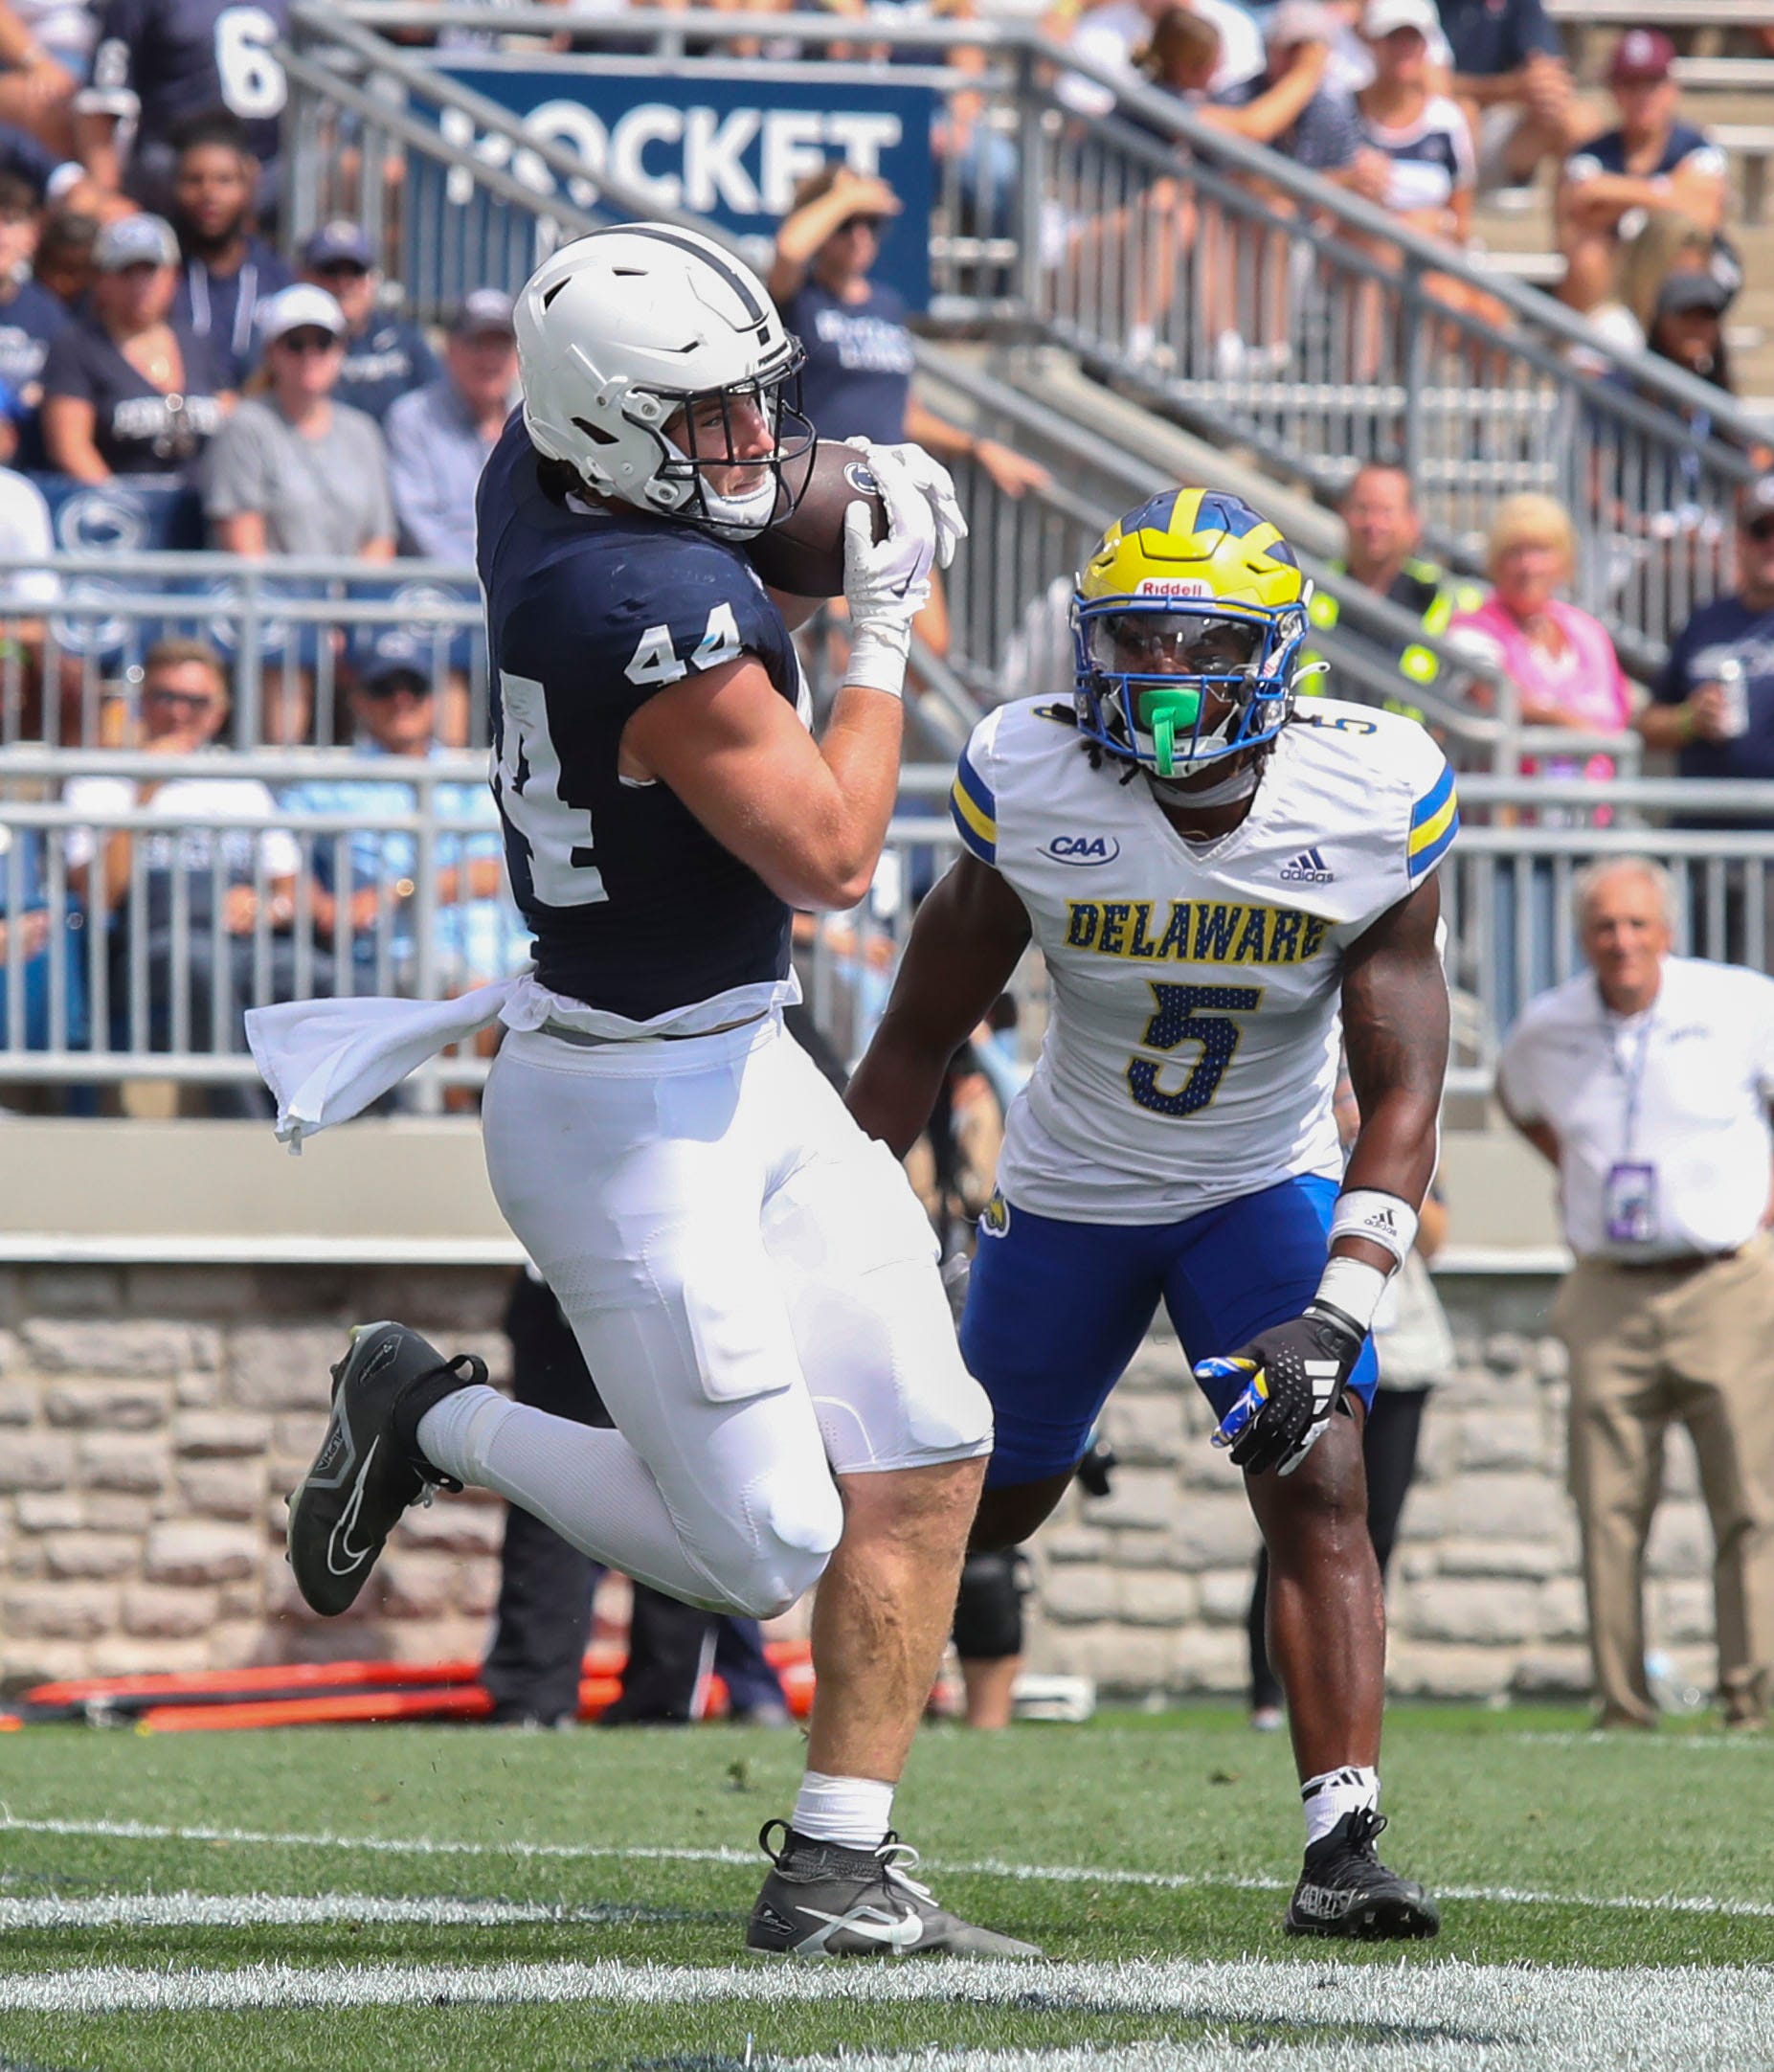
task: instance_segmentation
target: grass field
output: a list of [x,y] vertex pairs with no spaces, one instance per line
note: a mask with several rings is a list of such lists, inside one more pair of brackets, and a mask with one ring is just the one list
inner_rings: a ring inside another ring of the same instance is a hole
[[987,1737],[935,1730],[922,1741],[897,1813],[947,1902],[1045,1948],[1044,1968],[909,1962],[790,1966],[738,1955],[744,1917],[761,1879],[754,1831],[791,1803],[799,1737],[746,1730],[519,1736],[443,1728],[164,1737],[40,1727],[0,1742],[0,2068],[255,2072],[270,2067],[482,2072],[763,2066],[1152,2072],[1256,2062],[1290,2072],[1622,2067],[1743,2072],[1774,2065],[1774,1745],[1704,1731],[1628,1740],[1587,1736],[1575,1714],[1400,1711],[1388,1729],[1385,1856],[1445,1896],[1441,1941],[1392,1951],[1290,1943],[1277,1924],[1298,1864],[1299,1820],[1285,1747],[1208,1709]]

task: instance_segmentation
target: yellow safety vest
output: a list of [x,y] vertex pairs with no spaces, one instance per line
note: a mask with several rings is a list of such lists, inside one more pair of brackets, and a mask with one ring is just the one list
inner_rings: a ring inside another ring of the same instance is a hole
[[[1450,577],[1432,563],[1413,558],[1406,561],[1386,595],[1390,601],[1411,614],[1428,639],[1442,638],[1455,615],[1479,608],[1486,595],[1479,586]],[[1433,684],[1441,670],[1438,658],[1431,648],[1413,641],[1397,655],[1396,667],[1408,682],[1426,687]],[[1309,606],[1310,622],[1322,630],[1333,630],[1340,620],[1340,601],[1331,591],[1322,587],[1316,589]],[[1423,711],[1405,700],[1386,698],[1385,709],[1421,720]],[[1302,657],[1303,663],[1323,662],[1326,658],[1310,648]],[[1347,574],[1346,564],[1340,561],[1329,564],[1334,574]],[[1304,687],[1316,692],[1324,679],[1315,677]]]

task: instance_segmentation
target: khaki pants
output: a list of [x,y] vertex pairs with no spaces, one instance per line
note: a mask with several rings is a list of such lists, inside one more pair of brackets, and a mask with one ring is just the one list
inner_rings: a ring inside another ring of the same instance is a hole
[[1552,1320],[1570,1354],[1569,1478],[1580,1520],[1595,1678],[1605,1723],[1654,1723],[1657,1714],[1644,1674],[1643,1572],[1646,1543],[1661,1490],[1665,1433],[1672,1422],[1685,1423],[1695,1442],[1701,1486],[1716,1540],[1715,1585],[1720,1700],[1728,1721],[1751,1724],[1766,1718],[1774,1671],[1774,1245],[1761,1235],[1733,1257],[1700,1267],[1625,1269],[1599,1259],[1581,1262],[1561,1289]]

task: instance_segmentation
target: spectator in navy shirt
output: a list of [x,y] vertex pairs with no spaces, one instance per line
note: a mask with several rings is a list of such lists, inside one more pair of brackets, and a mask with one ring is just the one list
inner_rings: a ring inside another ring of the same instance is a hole
[[[270,209],[278,191],[273,173],[288,86],[275,46],[289,31],[288,0],[256,0],[248,7],[232,0],[103,0],[91,82],[75,99],[79,154],[96,183],[107,193],[124,191],[146,208],[169,208],[177,130],[185,121],[222,107],[245,124],[247,146],[261,169],[260,214]],[[133,119],[134,138],[125,168],[120,147],[120,130]]]
[[41,375],[51,344],[70,321],[67,310],[30,273],[38,241],[40,218],[35,197],[22,179],[0,173],[0,378],[16,397],[20,442],[17,465],[30,472],[45,466],[37,419],[42,396]]
[[912,439],[941,459],[975,459],[1011,496],[1046,482],[1046,472],[995,441],[977,439],[930,413],[909,394],[914,357],[905,303],[895,289],[868,278],[880,251],[882,225],[900,214],[900,203],[887,183],[833,164],[803,181],[779,230],[768,284],[788,327],[803,345],[802,407],[822,439],[841,440],[858,435],[886,445]]
[[[837,162],[802,181],[780,229],[767,284],[789,330],[798,338],[807,355],[801,384],[802,407],[821,439],[841,440],[859,436],[883,445],[913,440],[940,459],[973,459],[1012,497],[1047,483],[1046,471],[995,441],[978,438],[941,419],[910,396],[910,380],[915,362],[904,301],[894,289],[868,278],[880,250],[882,225],[900,214],[901,204],[887,184]],[[948,651],[949,624],[945,592],[933,576],[931,597],[915,621],[919,637],[938,656]]]
[[1589,129],[1589,120],[1576,98],[1558,34],[1541,0],[1441,0],[1438,18],[1452,57],[1452,92],[1467,109],[1476,138],[1479,184],[1484,189],[1530,183],[1545,158],[1566,158]]
[[[1639,717],[1638,727],[1649,748],[1676,753],[1681,776],[1695,778],[1774,778],[1774,474],[1765,474],[1750,484],[1740,496],[1738,512],[1738,579],[1736,591],[1700,607],[1677,635],[1665,668],[1651,687],[1651,702]],[[1721,666],[1734,662],[1744,671],[1748,722],[1745,732],[1732,732],[1728,698],[1720,684]]]
[[155,215],[133,215],[107,224],[97,241],[90,313],[74,321],[54,342],[44,368],[44,439],[52,467],[93,484],[124,474],[189,474],[234,399],[212,365],[206,344],[169,317],[176,283],[177,243],[169,225]]
[[1557,201],[1558,242],[1567,264],[1561,298],[1584,313],[1611,297],[1623,223],[1635,229],[1649,210],[1675,210],[1710,236],[1720,231],[1729,200],[1725,158],[1703,131],[1676,120],[1679,88],[1673,72],[1675,53],[1670,38],[1657,30],[1631,29],[1617,43],[1607,78],[1621,119],[1619,125],[1589,141],[1565,163]]
[[302,256],[303,278],[332,294],[348,325],[343,374],[334,393],[336,399],[381,421],[399,397],[441,379],[442,369],[419,327],[380,307],[382,275],[374,268],[371,248],[364,230],[348,220],[334,220],[315,232],[303,245]]
[[[1774,779],[1774,474],[1752,481],[1740,497],[1737,529],[1738,587],[1696,610],[1674,640],[1668,663],[1651,687],[1651,700],[1635,722],[1648,747],[1675,754],[1680,777],[1695,779],[1695,800],[1702,801],[1707,779]],[[1750,925],[1759,904],[1748,897],[1747,872],[1760,869],[1761,857],[1754,855],[1726,863],[1722,941],[1712,934],[1708,872],[1695,871],[1692,889],[1691,924],[1695,942],[1710,956],[1767,970],[1773,916],[1763,913],[1760,929]],[[1673,816],[1673,825],[1691,828],[1769,828],[1774,821],[1711,813],[1699,805]],[[1731,697],[1720,679],[1734,666],[1742,671],[1747,725],[1734,730]]]
[[171,219],[179,238],[183,261],[171,314],[208,346],[227,387],[237,390],[255,363],[255,317],[260,304],[292,281],[282,259],[251,231],[258,172],[239,119],[220,110],[184,124],[178,134]]

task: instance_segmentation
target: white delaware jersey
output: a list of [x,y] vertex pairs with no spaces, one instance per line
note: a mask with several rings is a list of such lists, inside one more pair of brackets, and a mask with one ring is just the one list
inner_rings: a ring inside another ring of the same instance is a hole
[[1448,848],[1459,822],[1451,770],[1427,732],[1406,717],[1314,697],[1277,738],[1246,822],[1213,844],[1189,844],[1167,822],[1144,778],[1108,755],[1095,770],[1064,710],[1031,699],[1005,705],[979,723],[960,759],[951,807],[966,847],[999,872],[1024,904],[1050,977],[1052,1015],[1039,1063],[1009,1115],[999,1184],[1013,1205],[1070,1222],[1134,1225],[1177,1221],[1298,1175],[1338,1176],[1343,1165],[1332,1111],[1338,1050],[1341,965],[1345,948],[1426,877]]

